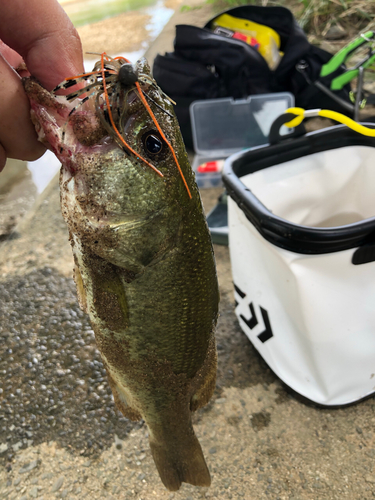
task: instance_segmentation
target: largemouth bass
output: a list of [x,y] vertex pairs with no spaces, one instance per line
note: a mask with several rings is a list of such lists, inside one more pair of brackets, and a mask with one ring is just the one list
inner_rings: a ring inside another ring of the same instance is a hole
[[133,66],[123,59],[113,59],[104,55],[92,73],[67,80],[55,89],[69,88],[82,81],[86,82],[84,88],[63,97],[45,91],[33,78],[24,80],[24,86],[31,103],[31,114],[40,138],[62,161],[60,180],[62,214],[68,226],[75,264],[75,278],[80,305],[89,315],[117,407],[128,419],[137,420],[143,418],[148,427],[151,451],[162,482],[172,492],[185,482],[200,486],[210,486],[210,475],[192,425],[191,412],[208,403],[215,386],[216,372],[216,353],[214,333],[218,310],[218,287],[212,246],[199,195],[171,103],[152,78],[146,61],[142,60]]

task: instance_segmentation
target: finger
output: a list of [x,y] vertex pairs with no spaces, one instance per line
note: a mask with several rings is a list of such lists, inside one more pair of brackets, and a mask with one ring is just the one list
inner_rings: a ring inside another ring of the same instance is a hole
[[1,0],[0,5],[0,38],[22,56],[31,74],[37,78],[44,87],[50,90],[67,77],[83,73],[83,60],[81,43],[77,32],[65,12],[56,0]]
[[[28,99],[25,93],[19,76],[0,54],[0,114],[1,118],[0,125],[0,143],[6,157],[32,161],[40,157],[45,152],[45,147],[37,140],[37,136],[33,125],[30,119],[30,108]],[[0,151],[0,166],[2,160]]]
[[6,161],[6,155],[4,149],[0,143],[0,172],[2,171],[5,165]]
[[8,46],[2,41],[0,39],[0,52],[8,63],[14,68],[17,68],[23,61],[22,57],[15,51]]

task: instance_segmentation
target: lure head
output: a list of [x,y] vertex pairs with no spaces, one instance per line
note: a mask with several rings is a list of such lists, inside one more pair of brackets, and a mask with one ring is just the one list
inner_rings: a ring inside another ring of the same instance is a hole
[[138,73],[137,69],[133,64],[129,63],[123,63],[118,72],[118,79],[120,84],[125,87],[133,84],[138,81]]

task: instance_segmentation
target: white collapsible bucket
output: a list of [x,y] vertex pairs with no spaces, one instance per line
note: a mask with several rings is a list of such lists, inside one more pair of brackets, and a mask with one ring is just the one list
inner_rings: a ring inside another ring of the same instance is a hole
[[236,304],[236,314],[242,329],[273,371],[293,390],[312,401],[327,406],[348,404],[375,393],[375,139],[362,136],[342,126],[337,126],[273,145],[256,148],[233,155],[225,163],[223,179],[228,191],[229,240]]

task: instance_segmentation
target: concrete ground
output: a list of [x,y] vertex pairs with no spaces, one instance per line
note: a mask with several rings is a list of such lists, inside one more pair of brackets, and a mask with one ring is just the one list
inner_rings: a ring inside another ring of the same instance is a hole
[[[58,184],[56,178],[38,199],[34,208],[0,245],[0,458],[2,462],[0,473],[0,498],[9,500],[50,499],[159,499],[191,500],[207,498],[217,499],[278,500],[368,500],[375,497],[375,403],[373,398],[347,408],[337,409],[319,409],[291,396],[262,360],[239,328],[234,312],[234,301],[228,247],[215,246],[221,297],[221,313],[217,329],[219,364],[216,390],[211,402],[194,416],[194,425],[212,475],[212,487],[196,488],[186,484],[176,494],[166,491],[159,479],[150,453],[145,425],[126,420],[116,411],[88,318],[78,308],[72,276],[73,262],[65,225],[60,214]],[[175,15],[148,53],[149,58],[171,47],[175,24],[182,22],[201,25],[210,15],[210,6]],[[201,191],[205,209],[210,210],[221,192],[221,188]]]

